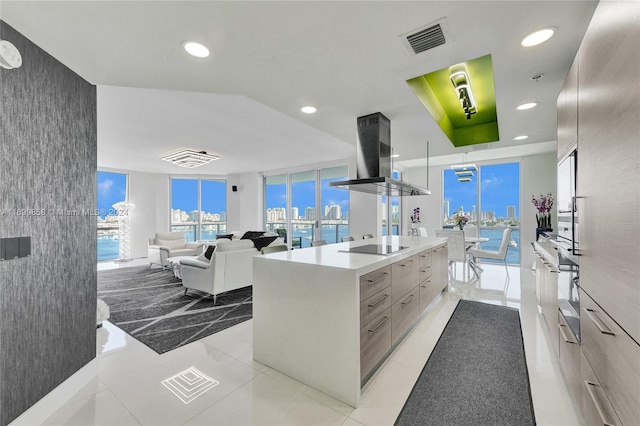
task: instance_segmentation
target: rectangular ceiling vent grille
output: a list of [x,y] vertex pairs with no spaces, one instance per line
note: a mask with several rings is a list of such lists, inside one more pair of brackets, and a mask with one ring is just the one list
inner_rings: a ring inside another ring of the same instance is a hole
[[426,51],[450,42],[448,27],[446,17],[439,20],[400,36],[402,41],[409,53],[413,56],[417,55],[419,53]]

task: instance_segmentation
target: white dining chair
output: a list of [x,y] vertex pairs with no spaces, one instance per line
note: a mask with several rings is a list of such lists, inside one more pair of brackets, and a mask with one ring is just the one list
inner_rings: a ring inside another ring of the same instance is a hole
[[325,245],[326,245],[328,244],[327,240],[316,240],[311,242],[311,246],[314,247]]
[[509,277],[508,269],[506,261],[506,255],[508,248],[511,236],[511,228],[505,228],[503,232],[502,238],[499,249],[495,251],[484,250],[476,248],[469,248],[468,253],[474,258],[474,264],[477,263],[475,259],[482,258],[487,259],[502,260],[504,264],[507,274]]
[[427,237],[428,235],[427,229],[424,227],[419,227],[417,228],[418,232],[418,235],[422,237]]
[[464,233],[462,230],[446,229],[448,230],[436,230],[436,236],[441,237],[448,238],[449,277],[452,284],[456,282],[455,276],[456,266],[456,262],[462,262],[463,272],[463,282],[467,282],[468,258],[466,248]]

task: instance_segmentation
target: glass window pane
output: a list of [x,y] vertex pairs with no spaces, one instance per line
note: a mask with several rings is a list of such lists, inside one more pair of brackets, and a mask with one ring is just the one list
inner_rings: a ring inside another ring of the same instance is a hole
[[182,232],[186,235],[188,241],[194,241],[198,239],[197,233],[198,219],[198,179],[193,179],[171,178],[171,231]]
[[98,210],[97,219],[97,261],[119,259],[118,218],[114,211],[113,204],[127,200],[127,181],[128,175],[119,173],[97,171],[97,206]]
[[348,180],[348,166],[341,166],[320,170],[321,190],[321,204],[323,212],[321,228],[322,232],[322,238],[331,243],[341,242],[342,238],[349,235],[349,192],[343,189],[331,187],[329,183],[333,181]]
[[520,163],[508,163],[504,164],[488,165],[480,167],[481,184],[480,197],[480,205],[482,209],[480,220],[481,236],[489,239],[490,241],[482,244],[482,248],[486,250],[497,250],[500,244],[504,227],[512,227],[510,244],[507,253],[507,264],[520,264],[519,202],[520,198]]
[[452,228],[456,225],[455,218],[456,214],[466,216],[469,220],[466,226],[477,226],[477,201],[478,197],[477,190],[477,172],[473,172],[473,176],[466,176],[469,180],[459,181],[458,177],[453,170],[444,170],[443,183],[444,181],[443,220],[443,228]]
[[201,183],[201,240],[215,240],[217,234],[226,234],[226,192],[227,188],[226,181],[220,180],[202,180]]
[[[401,216],[401,208],[400,197],[393,196],[390,197],[391,201],[391,213],[392,235],[400,235],[400,228],[401,224],[400,220]],[[402,176],[400,172],[395,169],[392,174],[392,178],[400,181],[402,180]]]
[[269,176],[265,177],[265,186],[264,190],[265,194],[265,222],[267,231],[278,232],[282,237],[286,239],[287,220],[286,208],[287,204],[286,175]]
[[291,212],[290,216],[291,220],[293,237],[292,244],[298,238],[302,248],[306,247],[310,247],[311,242],[315,239],[314,233],[316,220],[320,219],[316,215],[316,171],[308,171],[306,172],[295,173],[291,175]]

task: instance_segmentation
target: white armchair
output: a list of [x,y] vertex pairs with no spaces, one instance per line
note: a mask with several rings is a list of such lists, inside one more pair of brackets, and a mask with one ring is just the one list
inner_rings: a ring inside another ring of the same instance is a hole
[[178,256],[196,256],[201,254],[204,243],[188,242],[185,235],[180,232],[161,232],[155,234],[155,238],[150,238],[148,242],[148,257],[150,265],[157,264],[165,268],[169,265],[168,258]]

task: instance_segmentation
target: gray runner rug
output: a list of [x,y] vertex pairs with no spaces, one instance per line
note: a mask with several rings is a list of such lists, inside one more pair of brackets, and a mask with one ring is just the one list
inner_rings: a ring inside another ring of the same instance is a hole
[[461,299],[421,373],[394,425],[420,425],[509,425],[535,425],[527,368],[525,358],[519,313],[517,309]]
[[106,302],[110,310],[109,321],[136,339],[160,354],[205,337],[252,318],[252,290],[251,286],[219,294],[215,306],[210,295],[193,290],[184,295],[184,287],[171,271],[164,271],[158,268],[150,269],[145,266],[103,271],[98,271],[98,297]]

